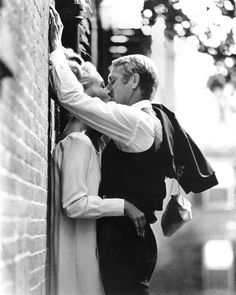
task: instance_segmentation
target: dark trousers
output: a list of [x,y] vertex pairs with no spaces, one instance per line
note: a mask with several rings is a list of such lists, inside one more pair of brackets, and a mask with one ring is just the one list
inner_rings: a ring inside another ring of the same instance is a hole
[[104,287],[106,295],[149,295],[149,281],[156,265],[157,255],[157,247],[155,238],[149,223],[146,227],[146,231],[145,238],[138,237],[133,223],[126,217],[112,217],[99,219],[97,224],[99,257],[101,273]]

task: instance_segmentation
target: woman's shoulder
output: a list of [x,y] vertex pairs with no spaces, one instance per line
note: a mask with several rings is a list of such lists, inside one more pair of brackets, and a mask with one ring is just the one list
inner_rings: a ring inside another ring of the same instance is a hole
[[62,140],[62,144],[66,145],[71,144],[78,144],[87,146],[91,146],[92,144],[91,140],[90,139],[85,133],[81,132],[73,132],[68,135]]
[[88,149],[93,146],[91,141],[89,137],[85,134],[81,132],[75,132],[71,133],[61,140],[59,141],[55,147],[55,149],[62,148],[63,150],[68,148],[77,147],[83,148],[83,147]]

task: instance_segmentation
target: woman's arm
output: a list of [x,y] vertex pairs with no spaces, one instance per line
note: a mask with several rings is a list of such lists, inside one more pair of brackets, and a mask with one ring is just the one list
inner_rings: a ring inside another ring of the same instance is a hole
[[[72,136],[69,136],[63,146],[62,154],[61,173],[61,197],[62,207],[66,215],[71,218],[90,218],[94,219],[106,216],[124,216],[124,200],[115,198],[113,199],[102,199],[96,194],[90,196],[87,184],[88,183],[87,178],[92,176],[87,175],[90,173],[89,169],[93,169],[92,164],[93,154],[93,147],[89,139]],[[94,179],[95,190],[98,190],[99,179]]]

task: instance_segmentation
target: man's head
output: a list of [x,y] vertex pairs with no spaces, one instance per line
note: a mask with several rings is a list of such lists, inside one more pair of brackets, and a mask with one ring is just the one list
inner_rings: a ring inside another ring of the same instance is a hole
[[77,54],[71,49],[66,49],[65,52],[66,58],[67,56],[68,63],[72,71],[83,86],[84,90],[85,93],[92,97],[97,97],[104,101],[108,101],[110,98],[107,93],[105,86],[104,81],[98,72],[93,64],[89,62],[84,62],[81,57]]
[[156,67],[151,59],[143,55],[137,54],[133,55],[129,55],[122,57],[116,59],[112,61],[111,70],[108,79],[108,85],[107,87],[113,100],[119,103],[124,104],[130,105],[138,101],[145,99],[152,99],[156,91],[158,84],[158,76]]

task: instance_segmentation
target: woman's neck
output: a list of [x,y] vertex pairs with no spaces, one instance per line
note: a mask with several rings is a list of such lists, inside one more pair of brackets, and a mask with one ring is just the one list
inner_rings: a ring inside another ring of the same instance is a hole
[[101,135],[99,132],[87,126],[82,122],[78,119],[73,117],[69,122],[63,131],[63,132],[61,136],[61,140],[63,139],[70,134],[74,132],[85,132],[86,134],[90,139],[93,144],[95,149],[98,151],[99,151],[99,144],[98,142]]
[[70,134],[74,132],[81,132],[86,131],[86,125],[78,119],[73,117],[66,126],[61,136],[61,139],[63,139]]

